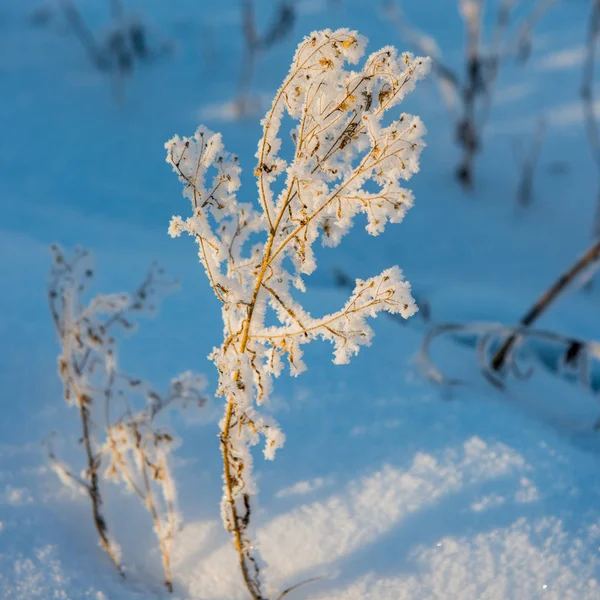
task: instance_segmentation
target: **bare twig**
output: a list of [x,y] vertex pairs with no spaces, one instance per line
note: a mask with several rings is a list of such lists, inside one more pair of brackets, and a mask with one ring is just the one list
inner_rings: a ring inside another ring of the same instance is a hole
[[521,63],[527,61],[531,53],[533,34],[534,27],[557,2],[557,0],[539,0],[530,13],[522,22],[515,36],[508,42],[506,51],[507,55],[515,54]]
[[[520,327],[527,327],[533,324],[545,311],[558,296],[560,293],[564,292],[577,277],[590,268],[596,268],[600,255],[600,241],[596,241],[575,263],[552,284],[538,299],[530,309],[523,317],[520,322]],[[495,371],[501,371],[507,356],[510,352],[512,347],[518,339],[518,335],[512,334],[506,340],[494,356],[491,362],[491,368]]]
[[[72,261],[68,260],[57,248],[53,246],[54,254],[53,277],[49,292],[49,302],[52,315],[63,351],[59,361],[59,373],[63,381],[66,401],[77,404],[82,430],[82,441],[87,463],[85,490],[90,500],[92,509],[92,518],[102,547],[108,555],[121,576],[125,576],[120,562],[118,549],[109,536],[107,526],[101,509],[102,499],[99,487],[98,474],[100,463],[99,457],[93,446],[90,424],[92,398],[84,387],[83,378],[83,370],[89,367],[88,361],[89,353],[81,354],[82,345],[79,329],[78,301],[77,296],[84,288],[76,279],[75,267],[87,256],[85,252],[76,253]],[[89,269],[84,272],[88,279],[92,276]],[[55,455],[50,451],[51,460],[56,461]],[[70,470],[64,469],[65,473],[69,474]]]
[[114,81],[115,93],[119,102],[124,99],[124,89],[125,78],[131,74],[135,66],[139,63],[148,62],[164,53],[167,49],[167,44],[159,45],[157,51],[150,47],[148,41],[148,33],[147,28],[141,21],[126,14],[123,0],[110,0],[110,22],[108,28],[100,34],[92,30],[80,12],[71,0],[60,0],[60,5],[68,23],[85,50],[94,66],[101,71],[108,73]]
[[78,489],[86,494],[89,494],[89,484],[66,467],[64,463],[59,460],[56,455],[52,443],[51,438],[56,435],[56,432],[52,432],[44,441],[48,457],[50,461],[52,468],[66,484],[70,486],[74,484]]
[[517,201],[522,206],[527,206],[531,204],[533,192],[533,185],[546,130],[546,124],[544,119],[540,118],[537,123],[533,136],[532,144],[527,155],[516,156],[520,162],[521,172],[517,193]]
[[67,0],[63,0],[61,5],[64,13],[72,29],[84,48],[93,64],[100,70],[106,70],[108,67],[108,61],[96,40],[94,35],[88,26],[78,10],[72,2]]
[[590,148],[597,170],[598,181],[597,204],[592,233],[594,237],[600,237],[600,131],[596,115],[595,97],[594,90],[596,56],[600,38],[600,0],[592,0],[588,28],[586,48],[586,57],[584,63],[582,77],[581,95],[588,139]]
[[317,576],[298,583],[289,587],[282,591],[280,595],[278,596],[276,600],[282,600],[286,596],[297,589],[303,586],[313,582],[321,580],[325,578],[325,576]]
[[465,27],[466,34],[465,53],[465,82],[462,89],[462,115],[457,123],[456,132],[456,141],[462,149],[462,158],[457,168],[456,175],[465,188],[472,188],[475,155],[479,149],[480,143],[476,119],[476,102],[479,96],[485,91],[484,64],[480,52],[480,44],[482,9],[483,0],[459,0],[460,11]]
[[238,81],[238,87],[236,105],[239,116],[249,113],[249,96],[258,58],[260,52],[267,50],[281,40],[291,31],[295,18],[295,14],[292,2],[288,0],[279,0],[271,23],[262,35],[258,31],[255,20],[255,11],[254,0],[242,0],[242,28],[245,44]]

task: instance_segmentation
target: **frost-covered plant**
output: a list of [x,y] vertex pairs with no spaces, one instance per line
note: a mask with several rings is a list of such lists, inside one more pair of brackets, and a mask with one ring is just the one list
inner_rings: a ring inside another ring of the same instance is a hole
[[[105,391],[105,413],[107,437],[103,449],[108,461],[105,473],[106,477],[123,482],[129,490],[137,495],[152,517],[155,534],[159,542],[165,577],[165,585],[169,592],[173,592],[170,559],[175,534],[181,522],[177,506],[177,495],[169,461],[169,454],[174,445],[175,436],[168,428],[157,426],[155,422],[159,414],[167,410],[177,403],[185,405],[189,402],[197,406],[204,406],[205,400],[201,393],[207,383],[203,376],[187,372],[174,379],[166,393],[161,395],[142,381],[133,379],[118,372],[112,367],[109,376],[109,384]],[[129,398],[134,394],[143,397],[147,403],[144,408],[135,413]],[[116,403],[124,408],[124,412],[113,422],[110,409]]]
[[[162,293],[172,290],[173,282],[166,279],[161,268],[154,263],[136,291],[131,294],[98,294],[86,302],[87,293],[93,274],[90,254],[85,250],[77,248],[70,257],[56,246],[52,246],[53,260],[49,290],[49,305],[61,346],[58,371],[63,382],[65,401],[78,409],[82,430],[81,442],[84,448],[86,467],[80,475],[57,458],[52,448],[48,448],[52,466],[65,483],[76,486],[90,498],[94,523],[103,549],[107,552],[120,574],[124,575],[118,544],[109,534],[103,512],[100,485],[102,463],[108,460],[106,474],[124,478],[150,477],[160,488],[167,507],[161,512],[152,496],[151,482],[143,482],[144,500],[153,517],[162,552],[169,586],[168,554],[176,521],[175,492],[166,456],[174,435],[153,426],[158,413],[176,402],[203,401],[200,392],[205,385],[202,377],[187,372],[174,380],[165,396],[160,396],[149,385],[125,375],[117,366],[117,334],[133,328],[135,319],[145,313],[154,311]],[[136,411],[133,400],[136,395],[145,399],[144,409]],[[111,419],[111,412],[121,415],[115,424]],[[101,422],[106,422],[106,430],[98,427]],[[165,525],[161,520],[162,512],[166,514]]]
[[[221,137],[200,126],[192,138],[175,137],[166,144],[167,159],[184,185],[184,195],[191,201],[193,214],[188,218],[173,217],[168,232],[175,238],[185,231],[196,238],[200,258],[216,296],[223,304],[224,342],[210,354],[219,372],[218,392],[226,402],[220,437],[224,466],[223,520],[234,541],[246,586],[254,599],[264,598],[248,530],[251,513],[250,497],[257,492],[251,476],[252,461],[250,447],[265,439],[264,456],[271,460],[285,439],[277,424],[258,410],[271,393],[272,379],[280,374],[287,360],[293,376],[303,372],[302,345],[321,337],[334,345],[334,363],[343,365],[364,345],[369,345],[374,334],[366,321],[382,310],[410,317],[417,309],[398,266],[366,280],[357,280],[351,296],[338,312],[315,318],[293,297],[292,290],[305,291],[304,277],[317,269],[313,245],[319,239],[326,246],[336,246],[353,225],[355,215],[365,213],[368,233],[376,235],[383,231],[387,222],[399,223],[413,203],[413,194],[399,184],[418,170],[424,128],[419,118],[403,113],[386,125],[381,122],[386,111],[396,108],[428,70],[429,60],[386,47],[370,55],[359,70],[346,69],[346,63],[356,64],[364,53],[365,38],[348,29],[315,31],[298,46],[289,72],[262,122],[263,133],[258,145],[256,175],[260,208],[236,200],[241,176],[237,158],[225,151]],[[292,129],[293,156],[282,157],[281,127],[287,118],[297,122]],[[280,324],[268,325],[269,310]],[[251,236],[259,237],[252,245]]]

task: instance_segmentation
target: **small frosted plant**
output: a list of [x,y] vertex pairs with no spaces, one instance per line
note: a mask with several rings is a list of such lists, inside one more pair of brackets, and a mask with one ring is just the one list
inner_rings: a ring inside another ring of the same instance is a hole
[[[91,503],[93,520],[102,547],[110,557],[120,574],[124,575],[118,544],[109,533],[103,511],[102,474],[109,478],[123,481],[131,491],[135,491],[151,514],[162,557],[167,588],[172,592],[172,583],[169,558],[179,518],[176,508],[176,490],[170,468],[168,456],[173,445],[174,435],[164,428],[156,425],[157,417],[176,404],[192,404],[201,406],[205,401],[201,393],[206,384],[204,377],[187,372],[174,379],[164,395],[160,395],[148,384],[125,374],[118,367],[117,347],[118,333],[134,328],[135,319],[144,313],[155,311],[161,293],[173,288],[172,282],[166,279],[161,268],[154,264],[136,291],[131,294],[97,294],[86,302],[87,291],[94,273],[89,252],[77,248],[71,256],[53,245],[53,260],[49,290],[49,305],[61,346],[58,368],[64,387],[64,397],[68,404],[77,407],[82,428],[81,443],[84,450],[86,467],[80,475],[57,457],[49,441],[48,450],[51,465],[64,483],[75,487],[87,495]],[[135,410],[141,397],[144,408]]]
[[[166,144],[167,159],[184,185],[184,194],[193,204],[190,218],[173,217],[168,231],[174,238],[185,232],[195,237],[199,247],[199,256],[215,294],[222,303],[224,342],[210,354],[219,372],[218,394],[225,398],[225,414],[220,423],[220,440],[224,464],[222,514],[226,528],[232,534],[245,584],[253,599],[263,599],[258,565],[249,536],[251,497],[255,492],[250,447],[265,439],[264,456],[272,460],[285,438],[275,422],[261,413],[260,406],[268,399],[274,377],[278,377],[287,361],[293,376],[303,372],[302,345],[321,337],[334,345],[334,363],[345,364],[364,345],[370,345],[373,333],[366,320],[383,310],[409,317],[418,310],[399,268],[395,266],[368,280],[357,280],[351,296],[338,312],[315,318],[291,295],[293,290],[305,292],[303,277],[316,269],[313,245],[319,238],[324,246],[336,246],[353,225],[355,215],[365,213],[368,233],[376,235],[383,231],[387,222],[399,223],[413,203],[413,194],[399,184],[417,172],[424,128],[419,118],[401,113],[385,127],[381,120],[387,111],[396,107],[428,70],[430,61],[386,47],[370,55],[358,72],[345,67],[359,62],[367,40],[355,32],[344,29],[314,32],[299,45],[289,72],[262,122],[263,130],[256,155],[258,162],[254,172],[257,179],[259,207],[236,200],[241,176],[237,158],[225,151],[221,137],[200,126],[192,138],[175,137]],[[278,137],[286,114],[295,122],[290,133],[294,152],[287,160],[280,153],[283,141]],[[276,317],[279,325],[266,325],[269,311]]]
[[[169,456],[175,441],[175,436],[169,429],[156,425],[157,416],[177,404],[204,405],[205,400],[201,393],[207,384],[203,376],[187,372],[174,379],[165,394],[161,395],[144,382],[126,376],[111,369],[106,394],[105,412],[107,437],[102,452],[107,457],[106,477],[124,483],[129,491],[135,494],[150,513],[160,549],[165,578],[165,585],[169,592],[173,591],[170,560],[175,534],[182,523],[178,510],[176,488],[170,465]],[[137,412],[133,411],[129,398],[133,392],[147,400],[145,407]],[[115,400],[120,400],[119,404],[126,408],[113,424],[111,417],[111,407]]]
[[85,296],[94,273],[89,252],[78,247],[70,256],[57,246],[52,245],[53,260],[48,296],[50,310],[61,347],[61,353],[58,359],[58,371],[63,383],[65,401],[78,409],[82,430],[81,441],[85,454],[86,468],[80,476],[57,459],[49,446],[49,454],[53,468],[65,483],[75,484],[88,495],[91,503],[93,521],[99,537],[100,544],[109,556],[122,577],[124,573],[120,560],[120,551],[116,542],[109,534],[102,507],[103,503],[100,483],[101,451],[94,425],[104,393],[99,391],[104,385],[104,366],[113,361],[115,343],[114,336],[115,329],[132,327],[130,314],[145,309],[156,283],[156,272],[153,268],[134,295],[122,294],[96,295],[86,304]]

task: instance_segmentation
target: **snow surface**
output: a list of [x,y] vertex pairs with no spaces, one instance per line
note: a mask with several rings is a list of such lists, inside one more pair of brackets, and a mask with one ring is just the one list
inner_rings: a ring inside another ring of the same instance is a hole
[[[232,101],[242,45],[237,6],[183,0],[175,5],[155,0],[124,2],[150,23],[155,37],[172,41],[173,53],[137,70],[124,86],[124,101],[118,102],[110,78],[94,69],[75,38],[58,18],[36,27],[28,18],[42,0],[19,0],[0,6],[0,79],[3,91],[0,118],[0,279],[4,293],[0,294],[0,599],[124,600],[168,597],[161,584],[160,558],[145,511],[116,487],[109,488],[106,506],[108,522],[121,544],[129,578],[122,583],[97,543],[86,498],[62,486],[46,461],[42,441],[53,429],[63,433],[62,455],[77,461],[78,422],[75,413],[64,404],[56,371],[57,344],[44,298],[51,242],[86,245],[96,253],[99,291],[131,290],[155,257],[182,281],[182,291],[166,300],[160,314],[121,346],[123,367],[164,387],[174,374],[189,369],[205,371],[213,390],[217,377],[206,355],[222,340],[218,308],[190,241],[167,237],[168,220],[181,209],[180,186],[164,161],[164,142],[176,133],[192,133],[202,119],[241,160],[243,194],[254,194],[252,174],[260,117],[221,119],[226,113],[208,109]],[[288,439],[274,462],[254,461],[260,493],[255,520],[266,580],[272,592],[315,576],[324,577],[297,590],[289,597],[333,600],[595,599],[600,597],[600,447],[592,426],[600,414],[596,400],[579,388],[539,369],[530,381],[510,384],[508,392],[493,390],[478,375],[472,350],[447,338],[435,343],[434,356],[444,371],[469,377],[473,385],[447,392],[424,381],[414,361],[427,326],[417,316],[403,328],[384,316],[374,321],[374,343],[346,366],[333,366],[328,344],[314,344],[306,352],[307,374],[277,381],[270,406]],[[335,249],[318,249],[319,269],[307,282],[306,306],[318,314],[338,309],[348,292],[333,286],[335,267],[361,279],[399,263],[419,300],[428,300],[433,323],[470,320],[512,322],[588,243],[597,183],[585,137],[578,96],[582,42],[589,2],[564,0],[539,25],[529,66],[503,69],[473,195],[464,194],[451,179],[456,155],[451,130],[434,81],[419,86],[401,109],[421,116],[429,132],[419,174],[410,183],[417,200],[401,227],[374,239],[356,230]],[[172,417],[182,441],[174,467],[185,526],[177,538],[173,564],[175,598],[194,600],[245,598],[232,547],[220,521],[221,467],[216,434],[221,405],[217,400],[193,421]],[[285,75],[297,42],[309,31],[325,27],[354,27],[370,39],[370,49],[392,43],[405,50],[397,33],[371,4],[357,0],[301,0],[293,35],[260,61],[254,89],[267,103]],[[455,3],[437,0],[436,11],[428,3],[404,2],[410,21],[436,38],[449,63],[460,64],[462,36]],[[584,338],[600,338],[598,286],[588,294],[568,294],[540,322],[540,326]],[[512,146],[529,139],[541,112],[549,122],[531,208],[523,211],[515,203],[518,172]],[[79,3],[91,22],[105,27],[108,8],[96,0]],[[262,0],[259,15],[266,22],[271,2]]]

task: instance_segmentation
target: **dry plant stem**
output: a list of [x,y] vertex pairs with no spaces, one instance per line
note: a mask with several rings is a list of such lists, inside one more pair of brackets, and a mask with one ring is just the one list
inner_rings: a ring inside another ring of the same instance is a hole
[[[258,273],[252,297],[247,310],[247,315],[242,332],[239,351],[241,355],[246,351],[250,328],[257,301],[269,264],[283,249],[290,242],[331,202],[335,199],[350,182],[361,174],[368,160],[373,154],[369,152],[350,177],[338,187],[335,193],[331,195],[317,211],[307,217],[305,222],[301,224],[284,239],[278,248],[272,248],[280,225],[290,200],[297,193],[292,191],[296,183],[294,178],[290,183],[286,193],[288,199],[283,205],[274,223],[269,214],[268,206],[263,191],[263,180],[264,174],[261,169],[259,176],[260,184],[260,200],[270,224],[270,228],[259,273]],[[227,490],[228,503],[232,513],[232,524],[242,572],[249,590],[254,600],[259,600],[263,598],[256,580],[251,577],[248,561],[255,563],[249,552],[244,548],[241,521],[236,509],[229,460],[229,442],[231,422],[235,409],[235,398],[231,397],[228,401],[225,420],[221,435],[223,452],[225,481]],[[340,146],[337,139],[331,149],[328,157],[332,157]],[[300,136],[297,141],[296,154],[305,140]],[[364,129],[364,124],[355,128],[355,134]],[[265,145],[259,160],[259,164],[263,163]],[[280,90],[279,97],[282,97],[285,91],[285,86]],[[392,102],[393,96],[386,101]],[[384,148],[383,157],[387,155]],[[267,120],[271,119],[269,114]]]
[[239,114],[244,114],[247,112],[249,99],[249,91],[254,75],[258,41],[257,36],[254,19],[254,9],[253,0],[243,0],[242,8],[243,30],[245,45],[240,73],[238,81],[237,101],[236,102]]
[[127,468],[124,460],[113,441],[112,442],[112,449],[118,460],[122,468],[124,475],[128,482],[131,488],[146,506],[151,515],[155,529],[156,537],[158,538],[165,577],[165,586],[170,594],[173,592],[173,588],[170,561],[170,554],[165,540],[165,536],[156,507],[154,497],[147,470],[147,459],[139,444],[135,447],[139,462],[142,466],[143,490],[138,487],[133,479],[127,476]]
[[235,399],[231,397],[227,404],[224,424],[220,436],[224,467],[224,477],[229,508],[231,512],[231,525],[234,537],[234,546],[238,554],[238,559],[243,578],[247,588],[254,600],[264,600],[257,577],[252,576],[250,562],[255,570],[256,568],[255,560],[250,554],[246,546],[243,533],[244,526],[243,521],[248,519],[249,515],[241,517],[238,513],[234,495],[234,485],[231,472],[230,455],[231,444],[230,439],[232,427],[231,423],[235,408]]
[[465,82],[462,88],[463,115],[457,126],[457,140],[463,151],[463,158],[457,169],[457,178],[468,190],[474,186],[475,159],[481,148],[482,131],[490,113],[494,86],[503,56],[503,45],[504,35],[508,27],[510,14],[515,0],[502,0],[498,8],[489,49],[484,53],[481,46],[482,28],[482,19],[484,7],[484,0],[477,0],[472,4],[478,8],[468,16],[463,15],[467,35],[465,65],[466,63]]
[[490,45],[487,56],[480,58],[480,67],[485,66],[485,72],[481,74],[483,78],[481,88],[482,100],[478,118],[478,124],[479,136],[481,137],[484,126],[488,119],[491,111],[493,94],[501,63],[504,57],[504,51],[503,46],[505,35],[510,23],[511,12],[517,0],[501,0],[496,15],[495,25],[491,37]]
[[530,14],[522,23],[517,34],[512,41],[508,51],[515,52],[517,57],[523,61],[527,60],[531,51],[533,32],[533,28],[542,18],[557,2],[557,0],[540,0]]
[[[567,289],[570,284],[584,271],[599,260],[600,256],[600,241],[597,241],[563,274],[556,281],[549,289],[544,292],[531,308],[523,317],[520,322],[520,326],[527,327],[534,323],[552,303],[560,293]],[[491,364],[491,368],[495,371],[501,371],[507,358],[510,353],[513,346],[519,338],[518,334],[512,334],[505,341],[492,359]]]
[[255,9],[254,0],[242,0],[242,28],[245,44],[241,68],[238,80],[238,86],[236,104],[239,115],[244,115],[248,113],[250,108],[250,91],[256,68],[256,64],[260,51],[268,49],[285,36],[291,26],[294,16],[291,6],[283,0],[275,8],[276,12],[274,19],[265,33],[259,34],[255,20]]
[[79,365],[71,356],[70,347],[69,312],[65,311],[65,321],[62,325],[52,302],[51,303],[53,318],[61,339],[67,359],[63,362],[61,369],[71,393],[76,395],[82,429],[82,441],[85,451],[89,482],[84,482],[86,490],[91,502],[93,521],[102,547],[109,556],[120,576],[124,578],[125,574],[119,560],[118,555],[109,538],[107,526],[101,510],[102,502],[98,479],[98,471],[99,465],[92,446],[90,427],[89,397],[79,389],[77,382],[88,356],[86,354]]
[[88,492],[92,505],[92,510],[94,523],[99,536],[102,547],[111,559],[121,577],[124,578],[125,574],[116,554],[108,537],[108,533],[106,523],[101,513],[100,507],[102,503],[98,483],[98,470],[91,444],[89,422],[89,411],[86,405],[86,400],[85,396],[78,396],[78,404],[82,426],[82,436],[86,454],[89,476]]
[[535,174],[540,156],[546,129],[544,119],[539,119],[535,130],[532,144],[529,155],[522,160],[521,177],[519,183],[517,194],[517,201],[522,207],[531,204],[533,193],[533,186]]
[[318,581],[325,578],[322,576],[316,576],[291,586],[282,591],[280,595],[278,596],[276,600],[282,600],[286,596],[297,589],[303,586],[313,582]]
[[[65,365],[67,379],[70,383],[70,387],[77,395],[77,401],[82,427],[82,440],[86,455],[87,469],[89,476],[89,482],[84,482],[92,507],[92,512],[94,524],[100,539],[101,546],[109,556],[121,577],[126,577],[119,560],[117,553],[109,539],[107,525],[101,511],[102,502],[98,479],[98,469],[99,465],[92,447],[90,425],[89,398],[79,390],[69,366]],[[79,370],[79,366],[73,365],[74,370]]]
[[[106,523],[101,511],[102,503],[100,483],[102,460],[108,452],[121,468],[121,475],[144,502],[153,517],[163,556],[167,578],[167,587],[171,589],[170,567],[164,527],[160,523],[150,484],[148,467],[155,472],[155,478],[165,470],[164,454],[160,454],[157,465],[150,460],[137,422],[133,418],[127,398],[120,389],[118,393],[126,402],[137,444],[132,447],[144,478],[144,485],[137,486],[131,478],[120,449],[113,436],[109,417],[110,405],[117,378],[124,378],[131,387],[142,386],[142,382],[128,377],[118,371],[116,364],[116,341],[111,330],[118,326],[129,329],[133,326],[131,319],[134,313],[153,307],[153,299],[159,286],[169,284],[156,277],[163,272],[154,264],[134,294],[95,295],[86,305],[82,303],[82,297],[93,274],[93,269],[84,262],[89,253],[83,250],[76,250],[71,260],[59,249],[53,246],[55,256],[49,292],[50,312],[62,346],[62,352],[59,362],[59,374],[63,382],[67,404],[74,403],[78,407],[82,430],[81,443],[84,449],[87,467],[86,474],[80,478],[58,461],[50,448],[49,456],[57,473],[77,483],[91,499],[93,520],[99,536],[101,545],[108,554],[121,575],[125,576],[119,561],[118,547],[108,534]],[[177,398],[186,398],[193,381],[193,374],[184,374],[172,383],[172,391],[165,402],[149,404],[150,418],[163,406]],[[93,436],[96,401],[103,390],[107,440],[100,446]],[[172,503],[166,497],[167,513],[172,514]],[[147,400],[160,398],[151,390]],[[166,433],[152,439],[165,440]]]
[[138,445],[137,450],[139,459],[143,465],[142,470],[145,494],[144,496],[147,507],[152,517],[161,552],[165,577],[165,586],[170,594],[173,592],[172,578],[170,564],[170,557],[169,550],[166,544],[165,538],[165,534],[159,518],[154,499],[147,470],[146,458]]
[[457,126],[457,139],[463,150],[463,157],[457,169],[457,177],[464,186],[469,189],[473,187],[473,177],[475,154],[478,150],[479,142],[476,121],[475,103],[482,87],[482,63],[479,50],[480,44],[481,14],[483,0],[477,0],[476,4],[477,8],[476,12],[465,19],[465,23],[467,36],[466,43],[466,85],[462,91],[463,103],[463,115]]
[[106,66],[106,62],[104,57],[99,49],[93,34],[86,24],[81,15],[71,1],[62,1],[62,8],[74,32],[84,47],[94,65],[102,71]]
[[[480,150],[482,133],[491,109],[493,93],[501,62],[505,57],[506,52],[502,45],[509,23],[511,12],[515,4],[515,0],[501,0],[497,13],[489,50],[484,54],[481,48],[482,18],[484,0],[476,0],[477,12],[464,20],[467,32],[466,55],[466,84],[462,89],[463,109],[463,121],[458,123],[457,134],[458,140],[463,149],[463,158],[457,170],[457,177],[466,188],[472,188],[474,183],[474,175],[475,159]],[[516,40],[507,43],[507,50],[511,52],[513,45],[518,52],[518,47],[530,43],[533,27],[557,0],[540,0],[521,26]]]
[[[234,486],[230,459],[232,419],[236,410],[236,399],[232,396],[228,399],[223,427],[220,435],[224,466],[224,477],[228,503],[231,514],[231,523],[235,540],[235,547],[238,553],[239,563],[246,586],[254,600],[264,600],[257,577],[252,576],[251,572],[257,569],[256,563],[246,546],[243,535],[244,521],[248,524],[249,512],[242,518],[238,513],[234,493]],[[272,227],[267,241],[260,271],[256,279],[256,283],[251,301],[248,307],[247,317],[243,329],[240,345],[240,353],[242,354],[246,351],[249,335],[250,326],[258,297],[272,252],[273,244],[278,227],[285,211],[285,206],[281,211],[276,222]],[[267,205],[264,197],[261,193],[261,202],[265,207],[265,211],[268,216]],[[288,193],[290,195],[292,186],[291,184]],[[244,382],[239,382],[241,386]]]
[[[231,465],[229,460],[230,438],[232,428],[231,423],[236,407],[235,397],[231,396],[228,401],[224,423],[221,433],[221,439],[224,467],[224,476],[227,493],[227,499],[231,513],[231,517],[236,549],[238,553],[240,566],[245,583],[254,600],[262,600],[263,598],[257,578],[251,576],[251,569],[248,563],[252,563],[252,568],[256,570],[256,563],[250,553],[245,547],[243,536],[243,521],[249,519],[249,513],[242,519],[238,514],[233,491],[234,486],[231,471]],[[272,225],[266,245],[261,267],[257,278],[252,298],[248,307],[247,317],[243,329],[240,345],[240,354],[246,353],[250,327],[258,297],[271,256],[274,241],[282,218],[285,212],[286,204],[280,212],[274,225]],[[261,202],[265,209],[266,214],[268,215],[267,203],[263,194],[261,194]],[[288,190],[288,197],[290,196],[293,185],[292,181]]]
[[585,61],[583,67],[581,95],[588,139],[593,159],[596,165],[598,179],[597,204],[592,233],[593,237],[600,237],[600,131],[596,117],[595,109],[594,81],[596,61],[596,55],[600,38],[600,0],[592,0],[591,12],[589,20]]
[[[227,493],[227,500],[230,510],[235,544],[244,581],[254,600],[264,600],[257,578],[251,576],[251,566],[247,563],[252,563],[252,568],[257,569],[255,560],[245,546],[243,531],[243,520],[248,521],[249,513],[242,519],[238,514],[233,491],[234,487],[229,456],[231,428],[231,423],[236,407],[235,397],[230,397],[227,404],[224,423],[221,433],[221,438],[224,466],[224,476]],[[241,339],[239,351],[241,355],[246,351],[251,323],[259,293],[261,289],[270,260],[294,237],[298,234],[299,230],[294,231],[281,245],[279,249],[272,256],[274,240],[287,206],[285,203],[270,230],[264,253],[260,270],[257,276],[252,298],[248,307],[247,317],[244,324]],[[270,221],[265,195],[261,193],[261,203],[265,208],[265,212]],[[291,195],[294,185],[294,179],[287,190],[288,199]],[[241,386],[244,382],[239,382]]]
[[[348,289],[352,292],[354,279],[339,267],[334,270],[334,281],[333,286]],[[419,307],[418,317],[426,323],[431,320],[431,307],[429,301],[423,297],[419,296],[413,289],[413,295]],[[399,315],[388,313],[384,313],[385,316],[401,326],[405,326],[408,322]]]

